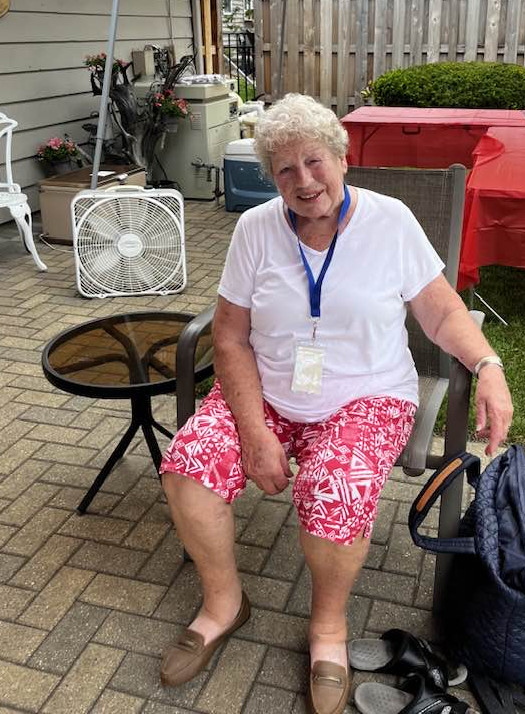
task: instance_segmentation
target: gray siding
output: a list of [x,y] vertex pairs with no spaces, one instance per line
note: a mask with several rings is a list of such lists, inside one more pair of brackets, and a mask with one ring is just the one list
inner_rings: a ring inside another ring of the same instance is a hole
[[[81,143],[86,137],[81,125],[88,119],[91,111],[99,109],[99,98],[91,95],[88,70],[83,65],[84,56],[106,50],[112,2],[107,0],[11,0],[11,10],[0,21],[0,110],[20,123],[13,140],[14,179],[24,187],[33,209],[38,208],[37,181],[44,177],[35,157],[37,146],[53,136],[62,136],[65,132]],[[191,11],[190,0],[120,0],[115,57],[131,60],[131,49],[142,49],[145,44],[170,45],[173,37],[176,58],[193,53]]]

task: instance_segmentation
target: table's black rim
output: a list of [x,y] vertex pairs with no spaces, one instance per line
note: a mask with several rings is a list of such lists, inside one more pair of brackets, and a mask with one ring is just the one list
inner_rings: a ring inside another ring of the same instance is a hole
[[[173,321],[179,320],[188,323],[195,318],[195,314],[188,313],[149,311],[140,311],[131,313],[120,313],[116,315],[94,319],[64,330],[49,341],[42,352],[42,368],[47,379],[54,386],[62,390],[79,396],[110,399],[120,399],[129,398],[142,392],[152,396],[168,393],[176,388],[176,377],[158,382],[150,382],[136,385],[130,384],[118,386],[95,385],[71,380],[55,371],[50,364],[49,357],[51,351],[68,340],[88,331],[101,322],[112,324],[125,321],[134,322],[151,319]],[[211,366],[204,366],[196,372],[197,381],[204,378]]]

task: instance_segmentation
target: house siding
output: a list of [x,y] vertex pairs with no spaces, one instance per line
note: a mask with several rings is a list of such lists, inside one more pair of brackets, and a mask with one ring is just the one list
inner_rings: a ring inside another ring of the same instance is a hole
[[228,32],[233,32],[244,28],[245,9],[246,5],[245,0],[231,0],[226,7],[223,3],[222,15],[223,31]]
[[[83,66],[84,56],[106,51],[112,3],[108,0],[93,0],[83,3],[78,0],[11,0],[11,9],[0,21],[0,111],[15,119],[19,125],[13,137],[13,170],[15,181],[24,187],[33,210],[38,209],[38,181],[43,178],[43,172],[34,157],[38,146],[49,138],[67,133],[76,141],[85,142],[86,134],[81,125],[88,120],[92,111],[98,110],[100,99],[91,94],[88,70]],[[131,51],[141,49],[148,43],[164,46],[173,45],[177,59],[186,54],[193,54],[191,0],[120,0],[115,56],[127,61],[131,59]],[[0,222],[8,217],[0,213]]]

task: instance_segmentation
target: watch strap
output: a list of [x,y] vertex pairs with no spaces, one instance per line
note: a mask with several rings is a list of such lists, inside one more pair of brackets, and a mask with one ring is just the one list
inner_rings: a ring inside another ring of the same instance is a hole
[[478,377],[479,373],[483,367],[489,364],[495,365],[499,367],[503,370],[504,366],[502,360],[496,355],[491,355],[481,358],[477,363],[474,368],[473,372],[476,377]]

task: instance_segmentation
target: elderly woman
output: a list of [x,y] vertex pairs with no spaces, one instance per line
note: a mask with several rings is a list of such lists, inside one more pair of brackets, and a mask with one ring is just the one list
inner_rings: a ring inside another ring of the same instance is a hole
[[[390,470],[409,439],[418,400],[417,376],[407,342],[405,323],[407,303],[429,338],[479,374],[476,400],[479,431],[489,437],[489,454],[505,438],[513,410],[500,362],[441,271],[444,267],[412,213],[399,200],[345,184],[347,136],[333,113],[309,97],[289,94],[266,112],[257,125],[255,148],[264,168],[273,178],[281,196],[244,213],[236,226],[221,281],[214,325],[215,366],[218,379],[207,398],[171,444],[162,462],[163,485],[177,530],[201,577],[204,599],[199,614],[165,654],[161,675],[164,685],[180,685],[200,672],[223,640],[247,620],[251,609],[242,589],[234,558],[234,522],[231,504],[242,492],[249,478],[266,494],[278,494],[293,481],[293,498],[300,524],[300,540],[312,578],[309,708],[317,714],[342,713],[350,690],[346,644],[346,606],[351,587],[365,560],[379,497]],[[299,465],[295,479],[288,464],[292,455]]]

